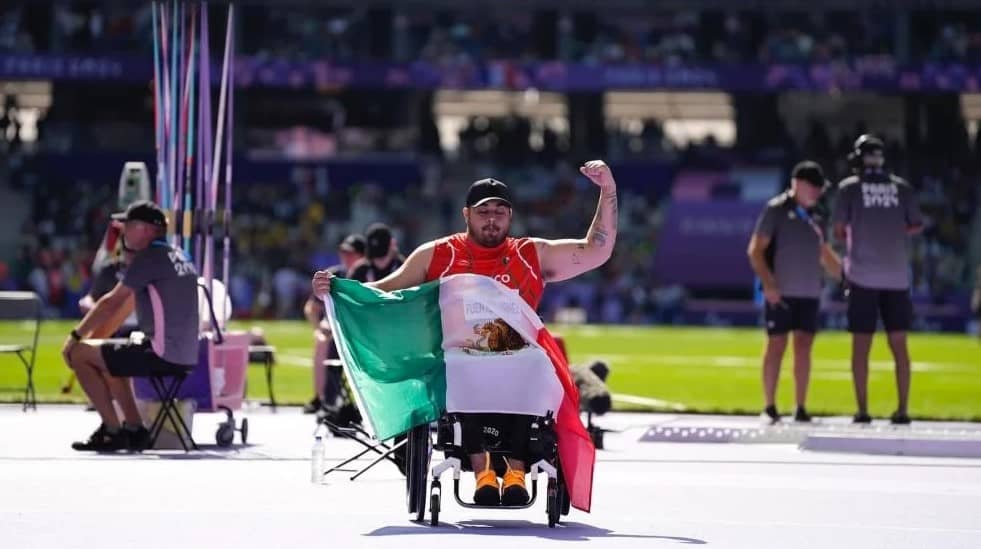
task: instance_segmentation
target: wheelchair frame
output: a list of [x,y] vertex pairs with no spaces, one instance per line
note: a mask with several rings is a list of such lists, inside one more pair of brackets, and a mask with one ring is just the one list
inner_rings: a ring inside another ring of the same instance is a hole
[[[408,511],[418,523],[426,519],[427,473],[432,472],[428,490],[430,525],[437,526],[442,502],[441,476],[449,470],[453,470],[453,493],[455,501],[462,507],[480,509],[523,509],[533,507],[538,495],[538,475],[544,473],[547,478],[546,507],[549,528],[554,528],[570,510],[570,501],[562,474],[558,453],[554,445],[545,452],[546,456],[533,463],[529,470],[532,491],[528,503],[516,506],[495,505],[489,506],[466,502],[460,496],[460,473],[465,469],[463,461],[467,456],[453,455],[462,453],[462,436],[459,423],[454,421],[449,441],[441,440],[437,431],[437,444],[433,444],[430,425],[419,425],[408,432],[406,442],[407,447],[406,488]],[[433,449],[445,452],[447,458],[430,469]],[[538,418],[549,428],[554,420],[550,417]],[[440,421],[441,425],[449,421],[445,415]],[[547,458],[548,453],[553,456],[554,465]],[[492,456],[501,454],[493,451]]]

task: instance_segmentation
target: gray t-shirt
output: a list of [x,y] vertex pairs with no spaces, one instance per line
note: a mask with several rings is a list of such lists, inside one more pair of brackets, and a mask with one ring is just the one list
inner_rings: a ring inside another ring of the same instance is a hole
[[[771,238],[771,242],[767,251],[768,264],[773,271],[781,294],[788,297],[807,298],[818,298],[821,292],[822,282],[822,268],[820,264],[820,242],[818,231],[824,232],[823,220],[817,212],[808,212],[798,206],[789,193],[782,193],[768,202],[758,219],[754,232],[759,235]],[[801,216],[800,211],[804,212],[806,217]]]
[[922,217],[913,188],[903,180],[888,173],[870,172],[860,177],[854,176],[841,181],[835,200],[833,222],[846,224],[846,252],[844,260],[845,275],[848,280],[860,286],[877,289],[905,290],[910,287],[910,259],[907,231],[909,227],[923,224]]
[[154,352],[166,361],[181,365],[195,365],[198,359],[199,316],[198,302],[197,275],[194,265],[188,261],[182,251],[167,244],[158,241],[135,255],[121,282],[136,293],[136,310],[139,329],[150,339]]

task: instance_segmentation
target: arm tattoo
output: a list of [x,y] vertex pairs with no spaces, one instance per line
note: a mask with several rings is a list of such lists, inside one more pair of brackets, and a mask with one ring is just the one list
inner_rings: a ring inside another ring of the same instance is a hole
[[605,247],[608,237],[607,231],[602,228],[597,227],[593,231],[591,235],[591,240],[596,246],[601,247]]
[[[602,192],[600,199],[600,203],[597,209],[592,226],[588,232],[587,238],[590,244],[600,248],[605,247],[611,236],[615,237],[617,231],[618,221],[618,212],[617,195],[615,190],[612,192]],[[612,226],[607,226],[604,220],[608,217],[612,217]]]
[[603,199],[607,204],[610,209],[610,212],[613,220],[614,228],[618,227],[617,226],[618,218],[618,199],[617,195],[614,191],[613,193],[607,194],[603,196]]

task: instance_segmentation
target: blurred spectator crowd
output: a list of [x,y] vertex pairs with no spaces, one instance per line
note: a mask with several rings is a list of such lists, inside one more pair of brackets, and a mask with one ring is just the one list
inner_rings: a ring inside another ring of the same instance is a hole
[[[399,5],[362,7],[243,5],[239,44],[243,54],[292,60],[389,61],[464,65],[494,59],[594,63],[773,63],[834,62],[865,55],[907,61],[981,62],[981,12],[810,11],[803,13],[658,11],[639,17],[615,12],[549,10],[490,14],[462,8],[443,11],[402,9]],[[295,115],[297,128],[317,105],[345,103],[323,115],[322,131],[343,136],[369,125],[374,133],[361,138],[367,155],[379,152],[384,137],[400,145],[395,154],[423,152],[397,187],[366,174],[352,183],[339,184],[313,164],[297,164],[288,175],[235,187],[230,292],[239,316],[298,317],[309,287],[309,272],[336,261],[334,246],[346,235],[379,220],[391,224],[403,253],[427,240],[463,229],[460,207],[468,183],[490,175],[514,184],[518,207],[512,232],[552,238],[584,235],[595,208],[594,189],[576,172],[569,133],[518,115],[469,118],[458,132],[459,152],[446,159],[435,147],[418,145],[437,133],[434,127],[416,124],[431,135],[405,140],[385,116],[412,111],[409,100],[397,103],[358,89],[368,107],[351,108],[351,99],[308,98],[312,107],[250,89],[252,128],[243,131],[247,149],[256,126]],[[0,264],[0,289],[33,289],[43,296],[52,314],[77,315],[76,300],[87,291],[94,248],[99,244],[115,201],[115,186],[102,181],[39,178],[36,152],[90,153],[100,149],[153,150],[152,105],[146,89],[105,86],[85,99],[64,83],[47,112],[37,122],[37,145],[22,146],[14,100],[6,96],[0,114],[0,179],[29,199],[31,212],[21,229],[14,260]],[[888,164],[916,187],[928,222],[923,236],[914,240],[914,291],[922,299],[940,303],[969,283],[971,224],[978,210],[981,167],[981,131],[973,141],[964,131],[937,130],[917,145],[888,141]],[[675,322],[690,291],[661,283],[650,265],[671,194],[627,185],[620,190],[620,235],[615,257],[600,270],[577,280],[554,285],[543,303],[542,315],[551,320],[568,308],[581,309],[592,322]],[[645,162],[675,171],[706,169],[723,172],[745,164],[779,165],[785,172],[801,157],[817,159],[835,181],[849,174],[845,158],[863,125],[832,138],[828,127],[817,119],[798,143],[782,128],[743,121],[738,128],[743,145],[723,146],[712,136],[683,145],[668,140],[661,121],[647,118],[636,133],[609,124],[601,147],[616,173],[617,163]],[[150,52],[151,14],[149,2],[38,2],[0,5],[0,54],[43,52],[85,54]],[[745,136],[757,131],[783,148],[760,162],[761,146]],[[217,5],[211,17],[212,38],[223,33],[223,6]]]
[[[373,181],[369,173],[351,185],[336,185],[316,164],[298,164],[284,180],[239,185],[235,190],[230,290],[237,316],[297,318],[309,290],[310,272],[336,262],[335,245],[346,235],[379,220],[391,224],[400,248],[405,254],[424,241],[464,229],[460,211],[465,190],[470,181],[490,175],[512,183],[518,205],[511,233],[553,238],[584,235],[595,208],[595,190],[558,151],[550,161],[522,156],[506,149],[475,147],[471,124],[461,132],[461,155],[453,160],[421,159],[417,174],[407,170],[405,184],[397,187]],[[75,301],[87,291],[92,259],[115,202],[113,185],[54,182],[22,176],[22,191],[32,194],[33,211],[22,230],[16,260],[0,267],[0,287],[38,290],[55,314],[76,315]],[[542,305],[542,315],[551,321],[568,308],[583,309],[589,322],[677,322],[688,291],[680,286],[661,284],[651,266],[660,227],[671,196],[624,185],[620,190],[620,234],[614,258],[600,270],[573,281],[552,285]],[[914,240],[914,290],[921,300],[941,303],[967,286],[970,267],[967,263],[970,227],[978,206],[977,174],[981,171],[981,147],[966,143],[961,163],[911,161],[900,145],[890,142],[888,154],[899,172],[911,175],[928,222],[923,236]],[[669,158],[677,170],[735,166],[743,160],[738,152],[708,142],[671,150],[654,141],[663,158]],[[832,145],[817,126],[808,141],[787,154],[787,164],[803,156],[821,160],[834,180],[847,175],[844,159],[851,146],[851,138]],[[481,135],[497,143],[506,143],[507,124],[488,124]],[[608,158],[616,168],[618,157]]]
[[[895,57],[899,61],[981,61],[981,13],[949,11],[885,12],[880,6],[850,11],[811,10],[790,12],[768,11],[644,11],[643,18],[629,11],[543,10],[492,14],[462,6],[451,10],[402,8],[396,3],[361,8],[264,4],[245,4],[242,9],[242,53],[288,59],[427,61],[454,64],[500,59],[533,61],[556,60],[595,63],[647,62],[668,64],[702,62],[824,62],[871,55]],[[0,53],[64,52],[79,53],[142,52],[152,48],[150,2],[84,2],[48,1],[0,6]],[[212,16],[212,36],[219,36],[223,27],[222,9],[217,5]]]

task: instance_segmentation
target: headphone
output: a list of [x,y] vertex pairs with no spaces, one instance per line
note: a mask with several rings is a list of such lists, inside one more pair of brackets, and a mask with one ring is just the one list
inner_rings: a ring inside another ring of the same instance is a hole
[[878,150],[884,152],[885,146],[884,142],[879,138],[872,134],[865,133],[859,136],[853,144],[853,148],[847,158],[849,164],[852,169],[859,172],[864,169],[863,156],[864,154],[873,150]]

